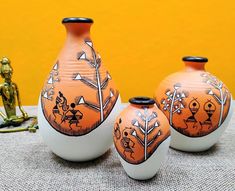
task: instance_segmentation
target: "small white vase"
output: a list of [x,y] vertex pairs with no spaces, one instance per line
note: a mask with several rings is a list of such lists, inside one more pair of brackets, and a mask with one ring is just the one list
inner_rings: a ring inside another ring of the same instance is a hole
[[117,117],[113,132],[113,137],[115,146],[122,165],[124,169],[129,176],[134,179],[140,180],[144,180],[152,178],[158,171],[161,165],[164,161],[168,151],[170,142],[170,129],[169,124],[167,119],[161,111],[157,108],[153,99],[145,97],[136,97],[129,100],[131,104],[121,112],[121,114]]

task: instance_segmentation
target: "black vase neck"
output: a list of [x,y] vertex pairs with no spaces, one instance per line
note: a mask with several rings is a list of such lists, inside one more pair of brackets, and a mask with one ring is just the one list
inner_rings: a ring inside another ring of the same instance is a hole
[[140,96],[142,97],[134,97],[129,99],[129,102],[134,105],[141,106],[153,106],[155,103],[154,99],[148,97],[144,97]]
[[70,23],[93,23],[93,20],[91,18],[79,17],[66,17],[68,18],[64,18],[62,21],[63,24]]

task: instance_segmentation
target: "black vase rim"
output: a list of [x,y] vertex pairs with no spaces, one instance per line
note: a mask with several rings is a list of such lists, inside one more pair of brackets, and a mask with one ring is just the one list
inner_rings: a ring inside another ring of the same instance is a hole
[[155,104],[155,103],[154,99],[148,97],[142,96],[136,96],[138,97],[133,97],[129,99],[129,101],[131,104],[140,105],[151,105]]
[[63,24],[66,23],[93,23],[93,20],[91,18],[81,17],[65,17],[67,18],[63,18],[62,22]]
[[182,58],[183,61],[190,62],[208,62],[208,58],[204,57],[196,56],[186,56]]

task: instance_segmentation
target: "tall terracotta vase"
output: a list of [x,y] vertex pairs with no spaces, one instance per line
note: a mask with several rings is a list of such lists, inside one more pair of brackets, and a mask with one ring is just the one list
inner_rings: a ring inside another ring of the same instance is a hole
[[206,150],[216,143],[224,131],[227,126],[232,114],[232,97],[228,89],[223,82],[211,74],[205,71],[205,64],[208,60],[207,58],[199,57],[184,57],[183,60],[185,63],[185,70],[173,74],[165,78],[160,84],[155,93],[155,98],[159,107],[167,117],[171,126],[172,136],[171,143],[171,147],[185,151],[201,151]]
[[99,156],[106,152],[112,143],[112,128],[115,118],[118,114],[120,103],[120,98],[119,93],[114,85],[113,80],[109,72],[104,67],[100,56],[95,49],[92,41],[90,37],[90,30],[93,20],[88,18],[65,18],[62,22],[66,28],[67,34],[66,42],[49,74],[41,93],[39,100],[38,114],[40,131],[44,140],[54,153],[65,159],[73,161],[79,161],[90,160]]

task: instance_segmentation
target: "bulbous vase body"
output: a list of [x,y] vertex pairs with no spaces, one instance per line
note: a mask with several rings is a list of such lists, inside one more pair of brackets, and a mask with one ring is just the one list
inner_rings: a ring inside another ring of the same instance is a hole
[[167,154],[169,148],[170,140],[170,130],[169,123],[167,119],[164,115],[156,106],[154,100],[146,97],[137,97],[130,99],[130,105],[122,111],[120,115],[117,117],[116,122],[114,126],[113,134],[114,144],[116,149],[122,165],[124,169],[129,176],[134,179],[143,180],[152,178],[157,172],[161,164],[164,160]]
[[90,28],[93,20],[85,18],[66,18],[61,22],[65,25],[67,32],[67,38],[64,47],[58,57],[47,79],[39,97],[38,112],[38,121],[41,134],[45,142],[55,154],[67,160],[76,161],[84,161],[96,158],[105,153],[112,143],[112,127],[120,108],[120,98],[118,90],[116,89],[110,74],[104,67],[100,56],[96,51],[90,37]]
[[207,58],[199,57],[184,57],[183,60],[185,63],[185,70],[173,74],[165,78],[160,84],[155,93],[155,99],[159,108],[164,112],[168,119],[171,127],[172,136],[171,143],[171,147],[180,150],[193,152],[206,150],[213,146],[218,140],[227,126],[232,114],[232,97],[228,89],[222,81],[208,72],[206,72],[204,66],[207,61]]

